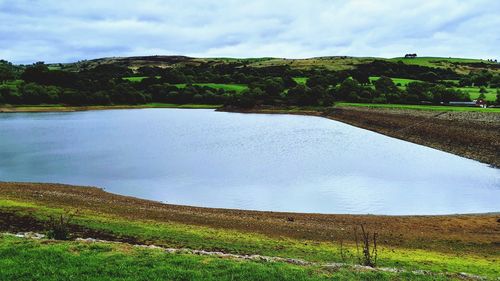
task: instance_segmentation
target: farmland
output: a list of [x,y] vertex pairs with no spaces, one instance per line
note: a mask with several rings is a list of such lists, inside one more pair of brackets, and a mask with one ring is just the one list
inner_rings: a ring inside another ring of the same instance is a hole
[[[203,87],[206,87],[214,89],[222,89],[226,91],[230,91],[241,92],[248,89],[248,85],[238,84],[229,84],[209,83],[193,83],[192,85]],[[186,87],[188,84],[183,83],[185,84],[176,84],[174,85],[181,89]]]

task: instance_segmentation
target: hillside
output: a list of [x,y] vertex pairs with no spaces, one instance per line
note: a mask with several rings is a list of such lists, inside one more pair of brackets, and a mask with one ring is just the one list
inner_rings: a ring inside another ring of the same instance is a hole
[[132,69],[137,69],[144,66],[165,68],[168,67],[191,66],[209,65],[232,64],[236,64],[249,67],[256,67],[289,66],[295,69],[302,69],[323,68],[335,71],[353,69],[360,65],[370,63],[374,61],[385,61],[397,63],[400,62],[410,65],[416,65],[435,68],[450,69],[458,73],[463,74],[484,69],[495,72],[500,72],[500,64],[481,59],[457,58],[431,57],[403,58],[405,57],[389,58],[338,56],[317,57],[302,59],[273,58],[269,57],[263,58],[196,58],[184,56],[139,56],[135,57],[116,57],[102,58],[62,64],[56,63],[49,64],[52,69],[61,69],[71,71],[77,71],[94,68],[99,65],[103,65],[110,64],[129,67]]

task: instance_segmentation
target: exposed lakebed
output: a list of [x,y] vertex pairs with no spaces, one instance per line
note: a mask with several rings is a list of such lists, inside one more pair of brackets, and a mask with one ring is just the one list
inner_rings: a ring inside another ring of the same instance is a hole
[[139,109],[53,113],[18,113],[0,114],[0,181],[52,182],[103,187],[110,192],[177,204],[211,207],[320,213],[433,214],[470,213],[500,211],[497,201],[500,196],[500,170],[478,162],[426,147],[403,141],[323,118],[305,116],[227,113],[210,110],[170,109]]

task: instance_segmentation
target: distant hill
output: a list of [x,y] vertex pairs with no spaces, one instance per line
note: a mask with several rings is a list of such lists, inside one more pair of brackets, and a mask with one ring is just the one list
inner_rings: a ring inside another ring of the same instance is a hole
[[234,64],[249,67],[289,66],[296,69],[302,69],[323,68],[331,70],[344,70],[357,68],[359,65],[366,64],[376,61],[384,61],[437,68],[450,69],[460,74],[465,74],[475,70],[487,69],[487,70],[500,73],[500,64],[486,60],[478,59],[459,58],[427,57],[406,58],[402,57],[392,58],[357,57],[343,56],[316,57],[312,58],[302,59],[273,58],[269,57],[261,58],[196,58],[184,56],[137,56],[135,57],[111,57],[80,61],[75,63],[55,64],[50,64],[50,69],[60,69],[70,71],[77,71],[95,68],[99,65],[111,64],[121,66],[125,66],[135,70],[141,67],[159,67],[164,68],[188,66]]

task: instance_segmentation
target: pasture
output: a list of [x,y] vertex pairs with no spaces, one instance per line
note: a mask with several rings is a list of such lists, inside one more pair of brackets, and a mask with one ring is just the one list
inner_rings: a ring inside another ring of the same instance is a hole
[[[243,84],[231,84],[211,83],[193,83],[192,85],[196,86],[207,87],[218,90],[219,89],[223,89],[226,91],[230,91],[241,92],[248,89],[248,86]],[[188,84],[183,83],[181,84],[175,84],[176,87],[180,88],[184,88],[188,86]]]

